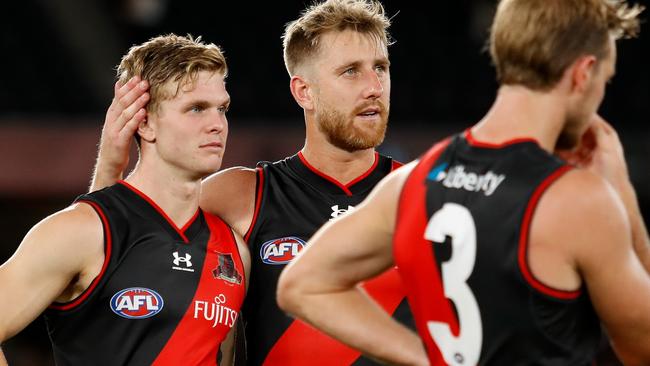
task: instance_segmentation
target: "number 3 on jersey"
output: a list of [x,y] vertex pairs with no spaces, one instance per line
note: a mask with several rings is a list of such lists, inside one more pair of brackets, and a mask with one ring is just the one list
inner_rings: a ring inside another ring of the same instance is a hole
[[438,346],[446,362],[450,365],[466,366],[478,364],[482,343],[482,325],[480,313],[475,297],[466,282],[473,271],[476,255],[476,230],[474,221],[468,209],[458,204],[452,203],[447,203],[434,214],[429,221],[425,231],[425,239],[431,241],[440,243],[445,241],[446,236],[451,237],[452,245],[452,251],[451,258],[442,264],[442,277],[445,296],[453,302],[457,310],[459,326],[459,336],[453,336],[449,324],[437,321],[428,321],[427,324],[430,335]]

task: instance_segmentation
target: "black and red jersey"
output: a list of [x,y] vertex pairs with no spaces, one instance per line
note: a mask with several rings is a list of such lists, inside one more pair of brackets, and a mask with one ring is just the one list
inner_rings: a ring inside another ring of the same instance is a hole
[[[276,302],[277,283],[281,272],[305,245],[306,241],[327,221],[355,208],[370,192],[378,182],[400,164],[387,157],[376,153],[374,164],[367,172],[351,182],[344,185],[314,168],[299,154],[274,163],[260,163],[257,168],[258,188],[254,221],[246,237],[251,253],[251,280],[248,295],[244,307],[244,315],[249,365],[367,365],[375,363],[364,357],[358,352],[329,337],[300,321],[295,320],[280,310]],[[400,320],[414,327],[401,282],[395,270],[391,270],[377,278],[364,284],[365,289],[390,313]]]
[[104,230],[105,260],[100,273],[82,295],[70,303],[55,303],[46,311],[45,316],[57,365],[217,365],[220,344],[235,323],[245,294],[244,269],[232,231],[221,219],[198,210],[195,216],[182,228],[178,228],[154,202],[141,192],[123,181],[113,186],[78,198],[76,202],[85,202],[93,207],[101,219]]
[[425,343],[432,365],[588,365],[592,363],[600,337],[600,325],[585,288],[574,291],[565,291],[549,287],[535,278],[528,265],[527,250],[530,226],[538,201],[548,187],[570,169],[564,162],[545,151],[533,139],[520,139],[497,145],[476,142],[468,131],[438,144],[423,156],[406,181],[400,198],[394,243],[394,257],[404,282],[419,334]]

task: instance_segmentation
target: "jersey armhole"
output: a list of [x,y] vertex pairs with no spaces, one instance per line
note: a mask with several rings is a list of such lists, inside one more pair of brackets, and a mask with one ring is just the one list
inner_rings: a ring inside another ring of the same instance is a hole
[[256,183],[255,206],[254,213],[252,218],[248,229],[243,237],[244,241],[248,244],[249,240],[253,233],[256,229],[256,225],[257,221],[260,211],[263,199],[265,179],[264,174],[264,170],[262,166],[258,166],[256,169]]
[[530,229],[533,217],[540,199],[550,186],[568,171],[573,168],[568,165],[564,165],[558,168],[543,180],[535,190],[528,202],[526,208],[520,229],[518,253],[518,262],[520,271],[525,281],[531,288],[540,293],[549,297],[562,300],[576,300],[582,293],[582,288],[574,291],[569,291],[557,289],[547,285],[535,277],[530,269],[528,262],[528,248],[530,236]]
[[248,279],[246,275],[246,268],[244,265],[241,255],[240,249],[235,236],[232,228],[224,222],[222,220],[222,222],[227,228],[229,232],[235,248],[239,262],[240,265],[242,270],[242,274],[244,289],[248,288],[246,286]]
[[77,203],[84,203],[90,205],[96,212],[101,219],[104,235],[104,261],[101,269],[98,275],[92,280],[90,284],[77,298],[65,303],[52,303],[48,308],[53,310],[64,311],[68,311],[79,307],[93,292],[103,277],[105,273],[111,258],[112,248],[112,236],[109,222],[104,212],[104,211],[98,203],[85,199],[77,200]]

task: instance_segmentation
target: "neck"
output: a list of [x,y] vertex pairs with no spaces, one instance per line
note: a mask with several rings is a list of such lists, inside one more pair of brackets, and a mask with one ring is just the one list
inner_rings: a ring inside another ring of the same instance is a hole
[[518,138],[532,138],[538,141],[541,147],[549,152],[553,152],[559,136],[564,126],[566,112],[563,108],[564,103],[560,94],[554,91],[546,92],[539,92],[520,86],[502,86],[499,90],[496,100],[490,110],[482,120],[472,128],[472,134],[478,141],[497,144]]
[[181,228],[193,217],[198,208],[201,180],[188,178],[168,167],[166,169],[153,166],[154,165],[144,160],[139,162],[135,170],[126,180],[130,184],[142,192],[154,201],[169,217],[177,227]]

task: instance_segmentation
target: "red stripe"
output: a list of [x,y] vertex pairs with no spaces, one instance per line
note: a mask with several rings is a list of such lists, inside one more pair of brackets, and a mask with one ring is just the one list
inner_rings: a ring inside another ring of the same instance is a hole
[[483,142],[476,140],[471,133],[471,129],[467,129],[465,132],[465,137],[469,144],[472,146],[483,148],[497,149],[502,148],[509,145],[526,142],[531,142],[535,143],[539,145],[539,143],[536,139],[532,138],[518,138],[507,140],[503,142],[498,144]]
[[[272,366],[307,365],[319,366],[332,365],[350,365],[361,356],[361,353],[320,332],[300,321],[295,320],[278,340],[267,356],[263,364]],[[363,286],[368,294],[383,307],[387,313],[392,314],[403,300],[405,296],[402,283],[395,269],[391,269],[378,277],[364,283]]]
[[180,227],[180,232],[185,232],[197,218],[199,214],[200,208],[197,208],[197,210],[195,213],[181,229]]
[[264,171],[262,167],[258,167],[256,170],[257,174],[257,188],[255,200],[256,200],[255,205],[255,209],[254,214],[249,227],[244,237],[244,241],[248,243],[250,237],[255,226],[260,210],[263,195],[264,183]]
[[190,220],[184,225],[182,229],[179,229],[169,216],[165,213],[163,209],[156,204],[153,200],[144,193],[139,190],[125,181],[121,180],[117,182],[120,183],[127,187],[146,201],[160,214],[181,237],[185,243],[189,243],[189,239],[185,236],[184,231],[186,228],[190,226],[193,221],[198,215],[198,210]]
[[437,321],[449,324],[453,334],[458,335],[459,329],[458,321],[445,295],[441,276],[438,270],[431,245],[433,244],[423,237],[428,220],[425,197],[426,191],[426,176],[441,154],[449,144],[450,139],[446,139],[433,147],[424,155],[405,183],[400,196],[396,226],[393,245],[395,262],[399,266],[398,270],[402,277],[404,285],[415,320],[418,331],[426,347],[431,365],[446,365],[443,356],[429,333],[427,325],[427,321]]
[[320,171],[309,163],[303,155],[302,152],[298,152],[298,156],[305,166],[316,174],[325,179],[329,181],[337,186],[347,194],[345,195],[351,196],[353,195],[349,188],[353,185],[361,181],[372,173],[377,166],[379,161],[379,156],[377,152],[374,153],[374,161],[371,167],[365,172],[345,185],[340,182],[334,178]]
[[558,178],[572,168],[566,165],[559,168],[545,179],[537,188],[534,192],[527,206],[521,228],[520,233],[518,256],[519,267],[526,281],[535,289],[543,294],[565,300],[575,299],[581,294],[582,290],[570,291],[560,290],[547,286],[534,277],[528,265],[528,253],[529,233],[531,221],[539,200],[548,187]]
[[364,173],[360,176],[346,184],[345,186],[348,188],[361,181],[371,174],[377,166],[379,161],[379,156],[377,152],[375,152],[374,155],[374,161],[371,167]]
[[93,280],[86,290],[78,297],[74,301],[63,304],[55,304],[49,305],[51,309],[66,311],[76,307],[82,303],[93,291],[103,276],[110,260],[112,249],[112,237],[109,223],[103,211],[99,205],[94,202],[86,200],[81,200],[77,202],[81,202],[91,205],[98,214],[102,222],[104,233],[104,248],[105,258],[101,269],[98,275]]
[[393,160],[392,163],[391,171],[393,171],[403,166],[404,164],[404,163],[397,161]]
[[[202,268],[201,277],[194,296],[182,318],[171,336],[153,363],[157,366],[188,365],[216,365],[217,356],[221,342],[236,322],[230,317],[231,311],[223,312],[208,306],[216,306],[215,300],[221,295],[226,296],[223,304],[237,313],[240,309],[245,293],[245,288],[243,282],[239,284],[231,284],[213,276],[212,272],[219,264],[219,253],[228,253],[232,255],[236,269],[240,274],[244,273],[241,260],[236,258],[238,252],[229,227],[216,216],[205,214],[206,221],[210,229],[211,233],[202,267],[197,264],[195,268]],[[221,313],[222,321],[215,324],[214,320],[206,320],[204,308],[210,314]]]
[[337,186],[347,194],[345,195],[351,196],[353,195],[351,191],[344,185],[334,178],[329,176],[326,174],[320,171],[311,165],[309,163],[304,157],[301,151],[300,153],[299,151],[298,156],[305,166],[306,166],[316,174],[329,181]]

